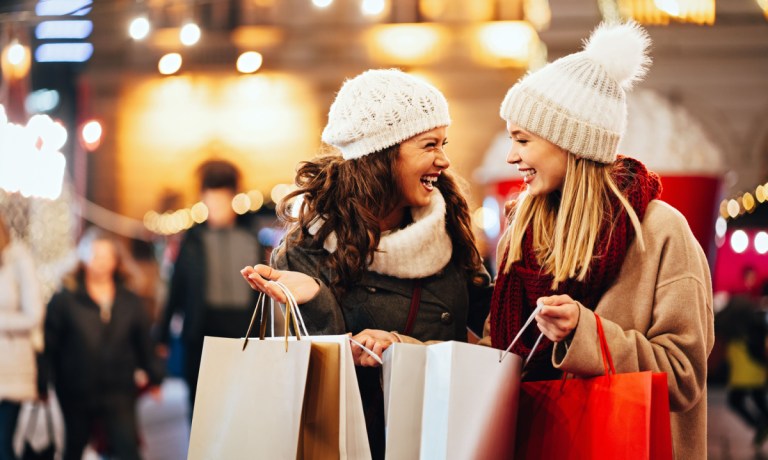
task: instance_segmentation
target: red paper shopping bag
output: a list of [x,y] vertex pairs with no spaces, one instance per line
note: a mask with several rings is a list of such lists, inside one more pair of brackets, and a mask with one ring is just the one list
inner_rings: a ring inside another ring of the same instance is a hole
[[641,372],[616,374],[599,317],[595,314],[606,375],[588,379],[567,379],[554,381],[528,382],[521,384],[516,439],[516,459],[662,459],[673,459],[667,379],[666,373]]

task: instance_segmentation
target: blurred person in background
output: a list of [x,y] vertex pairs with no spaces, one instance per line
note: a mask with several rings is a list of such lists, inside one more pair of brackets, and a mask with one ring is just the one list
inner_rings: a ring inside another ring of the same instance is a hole
[[767,351],[768,328],[766,322],[766,314],[759,306],[759,297],[755,295],[757,286],[755,268],[748,266],[742,270],[743,288],[735,292],[728,300],[725,306],[715,317],[715,330],[718,340],[724,341],[725,359],[727,366],[727,406],[753,430],[753,445],[759,448],[768,438],[768,399],[766,395],[766,384],[768,384],[768,355]]
[[201,200],[208,209],[208,216],[206,221],[191,228],[184,236],[174,265],[169,288],[168,298],[158,329],[161,355],[167,355],[167,347],[171,339],[172,319],[177,314],[184,316],[181,337],[184,350],[184,376],[189,388],[190,410],[194,402],[204,337],[209,336],[237,338],[242,337],[248,325],[251,311],[258,295],[239,279],[239,272],[244,265],[251,265],[262,262],[263,255],[252,215],[237,215],[233,209],[232,202],[238,190],[240,173],[232,163],[222,160],[209,160],[198,169],[201,176]]
[[10,229],[0,215],[0,460],[10,460],[15,459],[12,443],[22,401],[37,399],[37,375],[36,353],[40,345],[40,329],[43,318],[43,308],[41,296],[32,258],[26,246],[21,242],[11,237]]
[[140,458],[136,411],[136,404],[139,393],[135,376],[137,369],[145,370],[148,380],[148,390],[153,397],[160,399],[161,370],[153,351],[146,312],[140,298],[129,289],[135,275],[129,268],[130,264],[125,248],[116,237],[96,227],[91,227],[84,234],[77,247],[79,264],[71,278],[65,280],[63,289],[56,293],[49,303],[45,323],[45,361],[62,410],[65,426],[65,441],[64,460],[80,460],[95,431],[102,429],[107,452],[112,456],[124,460]]

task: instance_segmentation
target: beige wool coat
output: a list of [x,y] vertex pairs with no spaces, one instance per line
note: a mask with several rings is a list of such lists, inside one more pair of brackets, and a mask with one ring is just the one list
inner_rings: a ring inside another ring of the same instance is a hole
[[32,258],[25,246],[18,243],[11,243],[0,255],[2,262],[0,266],[0,400],[22,401],[37,398],[37,371],[35,354],[40,348],[41,327],[44,313],[39,285]]
[[[666,372],[668,377],[673,445],[676,459],[705,459],[707,432],[707,358],[714,344],[711,276],[705,255],[681,213],[662,201],[654,200],[649,204],[641,226],[645,247],[644,253],[636,238],[630,246],[616,282],[604,295],[594,310],[601,318],[616,370],[620,373],[643,371]],[[557,369],[583,377],[602,375],[604,371],[598,339],[595,319],[591,309],[581,305],[580,317],[568,348],[560,341],[553,349],[552,362]],[[499,254],[506,249],[508,234],[499,243]]]

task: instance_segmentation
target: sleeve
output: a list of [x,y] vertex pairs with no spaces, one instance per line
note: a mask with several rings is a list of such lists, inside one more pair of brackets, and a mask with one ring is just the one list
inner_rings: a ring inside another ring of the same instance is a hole
[[[618,324],[601,315],[604,330],[617,372],[653,371],[667,373],[668,379],[671,410],[684,412],[698,403],[706,383],[707,358],[714,342],[712,299],[712,292],[706,258],[691,234],[687,239],[678,227],[672,233],[661,253],[647,332],[625,330]],[[556,344],[553,354],[553,364],[561,370],[578,375],[591,376],[604,374],[597,336],[596,321],[593,312],[580,304],[580,317],[569,347],[562,342]],[[633,308],[629,298],[626,305],[599,305],[604,311]]]
[[163,376],[162,367],[159,359],[154,352],[150,331],[150,325],[149,318],[140,300],[135,298],[133,309],[135,313],[134,318],[133,332],[135,351],[137,356],[139,367],[147,373],[151,385],[158,385],[162,382]]
[[474,273],[468,282],[468,290],[469,298],[467,326],[471,331],[479,337],[483,337],[484,329],[484,325],[490,311],[490,304],[493,291],[493,284],[490,276],[485,267],[481,267],[481,269]]
[[18,310],[0,312],[0,332],[21,333],[30,333],[41,325],[43,318],[43,307],[40,289],[32,258],[28,251],[23,245],[15,243],[11,249],[12,256],[10,262],[16,279],[20,304]]
[[186,296],[189,290],[187,286],[187,277],[184,269],[189,263],[188,237],[185,236],[181,244],[177,258],[173,265],[173,272],[171,276],[167,301],[161,315],[156,333],[158,342],[168,344],[170,340],[170,324],[173,316],[177,311],[181,310],[186,303]]
[[53,295],[47,306],[44,324],[45,347],[40,361],[39,380],[39,388],[44,389],[49,381],[55,383],[56,377],[54,370],[62,345],[64,337],[66,333],[66,295],[63,290]]
[[341,307],[329,286],[327,281],[320,272],[318,258],[299,247],[286,247],[285,241],[282,246],[273,251],[271,265],[278,270],[287,270],[301,272],[314,278],[320,287],[319,291],[313,299],[299,307],[310,335],[326,335],[343,334],[347,332]]

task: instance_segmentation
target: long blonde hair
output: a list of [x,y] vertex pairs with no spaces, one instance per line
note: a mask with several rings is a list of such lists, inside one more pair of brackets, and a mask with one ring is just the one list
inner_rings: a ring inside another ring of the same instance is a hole
[[581,158],[569,153],[562,192],[555,192],[540,196],[531,196],[524,192],[514,210],[510,227],[506,263],[502,270],[508,274],[513,263],[522,259],[522,244],[524,233],[531,226],[533,233],[533,246],[536,258],[544,273],[554,277],[552,289],[557,289],[559,283],[569,279],[584,280],[588,272],[591,260],[601,255],[594,252],[604,224],[610,225],[615,217],[611,204],[611,196],[616,196],[626,211],[633,225],[640,248],[645,250],[639,220],[636,213],[611,176],[614,164],[604,164]]

